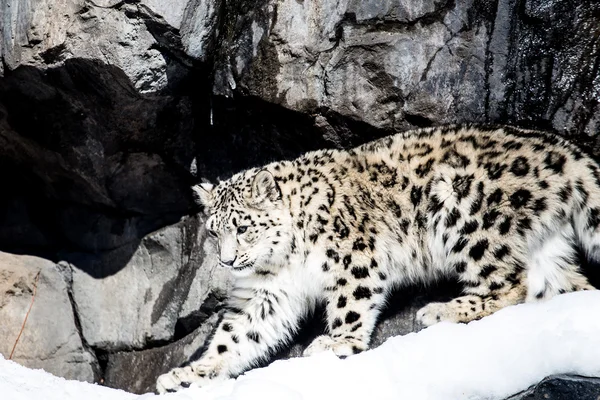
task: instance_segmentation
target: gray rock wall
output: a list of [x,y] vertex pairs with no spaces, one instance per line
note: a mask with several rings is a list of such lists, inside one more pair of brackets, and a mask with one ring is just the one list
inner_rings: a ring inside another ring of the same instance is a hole
[[[144,376],[145,385],[140,387],[133,386],[142,365],[127,364],[127,368],[115,367],[114,358],[121,360],[132,351],[161,346],[180,339],[184,344],[203,333],[204,339],[217,317],[215,313],[227,292],[230,280],[225,270],[216,268],[214,242],[207,241],[202,218],[186,217],[179,222],[149,234],[139,242],[97,254],[81,253],[63,253],[58,264],[42,258],[0,252],[0,353],[8,358],[16,344],[13,360],[32,368],[42,368],[63,377],[94,382],[103,382],[132,390],[145,391],[153,389],[148,383],[158,375],[167,361],[173,357],[178,365],[198,349],[198,345],[190,345],[180,354],[166,346]],[[18,336],[30,305],[31,311],[20,338]]]
[[[215,267],[213,243],[206,239],[188,186],[202,179],[225,178],[238,170],[324,147],[347,148],[403,129],[444,123],[467,122],[505,123],[556,130],[598,155],[600,151],[600,3],[594,0],[399,0],[325,0],[318,2],[290,0],[92,0],[0,0],[0,185],[6,189],[0,199],[0,251],[25,255],[0,254],[0,292],[0,333],[0,350],[6,357],[31,296],[34,276],[40,270],[39,288],[42,301],[36,302],[14,358],[29,366],[42,366],[57,374],[141,392],[150,389],[156,375],[194,356],[207,338],[228,285],[226,272]],[[445,284],[426,293],[414,287],[396,295],[378,327],[373,344],[381,343],[387,336],[416,330],[412,311],[426,300],[448,296],[456,288]],[[294,356],[324,327],[308,325],[293,346],[278,357]]]
[[73,298],[80,316],[82,334],[88,344],[97,350],[110,351],[141,349],[174,340],[177,324],[194,318],[206,298],[214,292],[225,294],[228,282],[224,269],[215,269],[213,241],[205,241],[205,230],[198,230],[203,221],[196,218],[186,218],[177,224],[166,227],[145,237],[141,242],[124,246],[115,250],[92,255],[85,253],[64,254],[64,262],[72,269],[72,288]]
[[468,121],[515,123],[557,129],[569,135],[595,134],[599,114],[598,103],[598,3],[594,1],[450,1],[419,1],[396,1],[269,2],[254,12],[233,14],[229,23],[243,27],[226,36],[226,44],[217,58],[215,92],[231,95],[236,91],[243,91],[294,110],[315,114],[328,110],[388,130],[405,129],[415,125]]
[[[85,344],[80,335],[78,323],[74,314],[68,286],[60,267],[44,259],[28,256],[17,256],[5,253],[0,253],[0,319],[0,351],[7,359],[13,352],[13,360],[33,368],[42,368],[50,372],[72,379],[94,381],[99,378],[99,367],[94,355]],[[30,306],[31,311],[28,317],[20,338],[18,338]],[[30,303],[35,292],[34,305]]]

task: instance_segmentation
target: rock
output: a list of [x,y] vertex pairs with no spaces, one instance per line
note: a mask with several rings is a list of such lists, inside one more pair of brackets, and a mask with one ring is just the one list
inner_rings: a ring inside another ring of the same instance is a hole
[[[0,352],[7,359],[15,347],[12,360],[30,368],[41,368],[56,375],[71,379],[93,382],[98,378],[99,372],[98,363],[94,355],[82,341],[78,327],[78,321],[74,315],[67,284],[59,268],[52,262],[41,258],[0,253],[0,321]],[[30,306],[31,310],[23,330],[21,337],[17,340]],[[31,302],[35,292],[33,306]]]
[[[166,346],[141,351],[121,352],[112,353],[107,356],[104,383],[107,387],[124,388],[131,393],[141,393],[154,392],[157,378],[161,375],[191,359],[195,359],[199,354],[199,350],[203,348],[219,320],[218,314],[212,314],[201,326],[185,337]],[[211,313],[215,310],[206,310]]]
[[570,400],[574,399],[581,400],[597,400],[600,396],[600,378],[587,377],[563,375],[557,375],[546,378],[539,383],[523,392],[507,399],[508,400]]
[[387,302],[387,307],[383,310],[372,336],[370,347],[375,348],[382,344],[391,337],[401,335],[405,335],[413,332],[417,332],[424,328],[416,320],[417,311],[426,305],[431,302],[440,301],[445,302],[460,295],[461,291],[461,287],[456,282],[450,281],[440,281],[424,290],[419,286],[410,286],[399,289],[393,292]]
[[226,292],[228,281],[224,269],[218,268],[214,256],[214,241],[206,239],[206,233],[202,226],[203,220],[196,217],[189,217],[176,224],[162,229],[147,236],[139,243],[132,243],[112,251],[96,254],[76,253],[64,254],[63,258],[72,269],[73,299],[80,317],[83,337],[90,346],[103,351],[115,351],[140,349],[174,340],[178,328],[187,333],[198,326],[193,323],[201,306],[210,293]]
[[[188,189],[193,177],[188,171],[194,157],[193,149],[189,145],[192,125],[189,115],[191,104],[185,98],[157,97],[140,97],[122,71],[99,62],[84,60],[67,60],[62,67],[44,72],[28,67],[22,67],[0,81],[0,103],[6,112],[0,112],[0,159],[3,166],[0,181],[14,188],[11,197],[27,199],[23,204],[9,198],[1,200],[11,204],[21,204],[19,212],[27,215],[30,223],[42,231],[60,233],[31,238],[14,243],[15,251],[42,243],[55,248],[73,247],[87,251],[111,250],[140,237],[166,224],[175,222],[194,205]],[[0,229],[0,237],[9,243],[17,241],[10,232]],[[13,213],[6,211],[6,218]]]
[[[600,114],[600,71],[592,65],[600,55],[598,51],[600,26],[599,19],[600,4],[595,1],[584,0],[573,3],[565,0],[554,0],[546,2],[527,0],[513,18],[515,4],[511,1],[501,1],[499,7],[508,21],[500,21],[500,32],[494,32],[491,39],[503,49],[495,54],[490,82],[502,81],[497,90],[500,96],[490,103],[490,117],[524,125],[553,128],[569,136],[597,136],[596,122]],[[510,20],[511,31],[506,32]]]
[[[13,70],[22,65],[28,65],[45,67],[59,64],[70,58],[84,58],[103,61],[116,66],[126,74],[140,92],[158,91],[167,85],[167,62],[159,50],[153,47],[156,42],[141,18],[136,18],[135,14],[139,12],[138,7],[122,2],[104,1],[97,4],[79,0],[67,0],[59,4],[46,0],[32,0],[18,1],[10,0],[2,4],[6,11],[3,15],[5,30],[11,34],[3,36],[2,56],[9,69]],[[176,6],[169,10],[177,10]]]
[[203,146],[198,147],[197,160],[198,176],[209,180],[226,179],[234,173],[250,167],[264,165],[266,160],[293,159],[308,151],[323,148],[350,148],[369,140],[385,136],[387,132],[359,121],[355,121],[333,112],[327,112],[322,116],[311,116],[256,99],[238,99],[216,98],[212,101],[213,109],[213,124],[210,128],[211,135],[204,134],[202,138]]
[[452,1],[422,2],[329,1],[325,3],[290,2],[261,1],[251,12],[242,12],[247,6],[241,1],[237,11],[229,14],[227,25],[239,28],[225,34],[222,51],[216,61],[215,93],[230,95],[237,92],[244,92],[297,111],[320,114],[326,109],[392,132],[410,127],[462,121],[502,122],[557,129],[572,135],[593,134],[600,112],[597,90],[600,76],[593,60],[598,60],[598,3],[590,0],[580,0],[575,3],[564,0],[518,2],[510,0],[495,2]]
[[[140,93],[159,92],[182,76],[173,76],[174,73],[186,75],[178,63],[191,64],[191,57],[206,60],[214,47],[219,11],[221,7],[221,1],[175,0],[167,3],[159,0],[143,0],[132,2],[108,0],[90,2],[82,0],[66,0],[59,4],[46,0],[9,0],[3,3],[3,14],[4,32],[0,55],[10,71],[22,65],[34,66],[42,69],[60,64],[69,59],[82,59],[101,60],[122,70]],[[180,59],[174,63],[173,56]],[[170,54],[164,54],[164,49],[168,50]]]
[[[218,64],[217,76],[232,75],[229,79],[216,80],[217,92],[226,93],[239,86],[257,96],[299,111],[318,113],[325,109],[386,129],[399,130],[427,121],[446,122],[468,119],[484,120],[483,103],[480,94],[485,88],[486,14],[470,2],[426,2],[418,4],[408,1],[398,4],[375,2],[343,2],[331,1],[325,4],[287,1],[278,6],[270,2],[254,13],[239,13],[231,18],[246,29],[236,31],[227,46],[237,53],[228,57],[229,63]],[[260,39],[253,38],[260,33]]]
[[183,49],[187,55],[201,61],[209,61],[216,46],[216,42],[219,19],[219,11],[223,7],[222,0],[206,1],[194,0],[196,1],[189,1],[186,10],[185,22],[180,31]]
[[56,4],[43,0],[9,1],[2,3],[3,32],[0,54],[7,68],[0,82],[0,161],[3,171],[0,175],[0,182],[14,188],[11,197],[2,200],[9,207],[4,218],[10,223],[11,216],[18,213],[24,221],[17,236],[13,224],[1,223],[0,238],[4,249],[31,253],[43,248],[54,252],[64,247],[86,251],[110,250],[122,246],[178,219],[194,208],[188,186],[194,181],[190,169],[194,158],[192,100],[179,89],[188,82],[188,60],[181,50],[177,53],[180,57],[162,55],[154,34],[166,38],[178,20],[183,18],[187,3],[181,1],[166,7],[156,0],[136,3],[104,1],[96,3],[79,0],[69,0]]

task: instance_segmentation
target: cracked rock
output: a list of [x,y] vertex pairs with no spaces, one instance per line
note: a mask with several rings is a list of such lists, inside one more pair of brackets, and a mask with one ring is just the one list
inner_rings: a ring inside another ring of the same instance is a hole
[[[13,356],[14,361],[30,368],[41,368],[56,375],[71,379],[93,382],[98,378],[98,364],[94,355],[86,348],[80,336],[69,297],[67,285],[59,268],[53,263],[42,258],[18,255],[0,252],[0,322],[0,353],[8,359],[16,342],[16,346]],[[21,336],[17,342],[17,338],[31,304],[35,290],[35,298]]]
[[90,346],[103,351],[114,351],[140,349],[174,340],[177,328],[181,328],[185,334],[199,325],[198,313],[202,304],[210,293],[227,291],[228,280],[224,269],[215,267],[214,242],[206,239],[205,229],[201,229],[203,221],[196,217],[189,217],[176,224],[150,234],[141,241],[99,254],[75,253],[64,254],[63,259],[71,265],[73,280],[73,298],[80,316],[83,336]]
[[229,11],[225,25],[238,28],[223,35],[223,49],[216,57],[214,91],[219,94],[247,93],[300,112],[321,113],[326,109],[389,131],[403,130],[411,127],[470,121],[517,124],[539,128],[553,128],[571,135],[595,135],[600,112],[598,92],[600,76],[597,60],[600,55],[598,2],[590,0],[567,1],[563,0],[533,1],[502,0],[497,2],[438,1],[351,1],[303,2],[291,1],[261,1],[251,12],[245,12],[245,2],[239,2],[239,9]]
[[512,396],[508,400],[568,400],[572,399],[583,400],[597,400],[600,396],[600,378],[596,377],[571,376],[567,375],[554,375],[546,378],[522,393]]
[[105,376],[105,385],[116,388],[125,388],[131,392],[140,394],[154,391],[157,377],[173,368],[178,367],[189,360],[197,358],[199,352],[206,344],[219,320],[219,314],[212,314],[202,325],[180,340],[165,346],[141,351],[119,352],[112,353],[107,356],[107,360]]

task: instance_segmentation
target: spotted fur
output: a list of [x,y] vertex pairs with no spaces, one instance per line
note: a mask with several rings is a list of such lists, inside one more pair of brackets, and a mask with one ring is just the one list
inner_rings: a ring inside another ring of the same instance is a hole
[[206,227],[218,240],[221,262],[237,276],[227,311],[202,359],[159,377],[158,391],[174,391],[193,382],[200,384],[237,375],[290,339],[302,317],[311,312],[320,300],[326,304],[328,334],[319,337],[306,349],[306,355],[330,349],[339,356],[348,356],[367,349],[376,320],[390,289],[407,283],[428,282],[442,276],[455,277],[462,283],[464,295],[446,303],[432,303],[417,312],[417,319],[427,326],[440,321],[467,322],[484,317],[508,305],[548,298],[560,293],[592,288],[576,263],[576,243],[593,259],[600,260],[600,171],[597,164],[573,145],[554,135],[511,128],[491,128],[471,126],[422,129],[381,139],[348,151],[323,150],[309,153],[295,160],[272,163],[262,168],[247,170],[216,186],[202,185],[193,188],[210,215]]

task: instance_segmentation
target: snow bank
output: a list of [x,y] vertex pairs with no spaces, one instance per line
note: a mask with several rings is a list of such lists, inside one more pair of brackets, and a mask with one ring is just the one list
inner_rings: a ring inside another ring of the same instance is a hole
[[[552,374],[568,373],[589,376],[600,376],[600,291],[574,293],[558,296],[548,302],[510,307],[482,320],[467,325],[442,323],[415,334],[392,338],[378,348],[343,360],[338,359],[331,353],[323,353],[312,357],[275,362],[269,367],[251,371],[239,378],[204,388],[191,387],[179,393],[164,395],[165,400],[207,399],[212,400],[310,400],[338,398],[359,399],[371,398],[379,400],[406,398],[413,400],[502,399],[522,390]],[[32,371],[0,357],[0,398],[10,400],[147,400],[156,398],[151,394],[139,396],[103,387],[56,378],[42,371]]]

